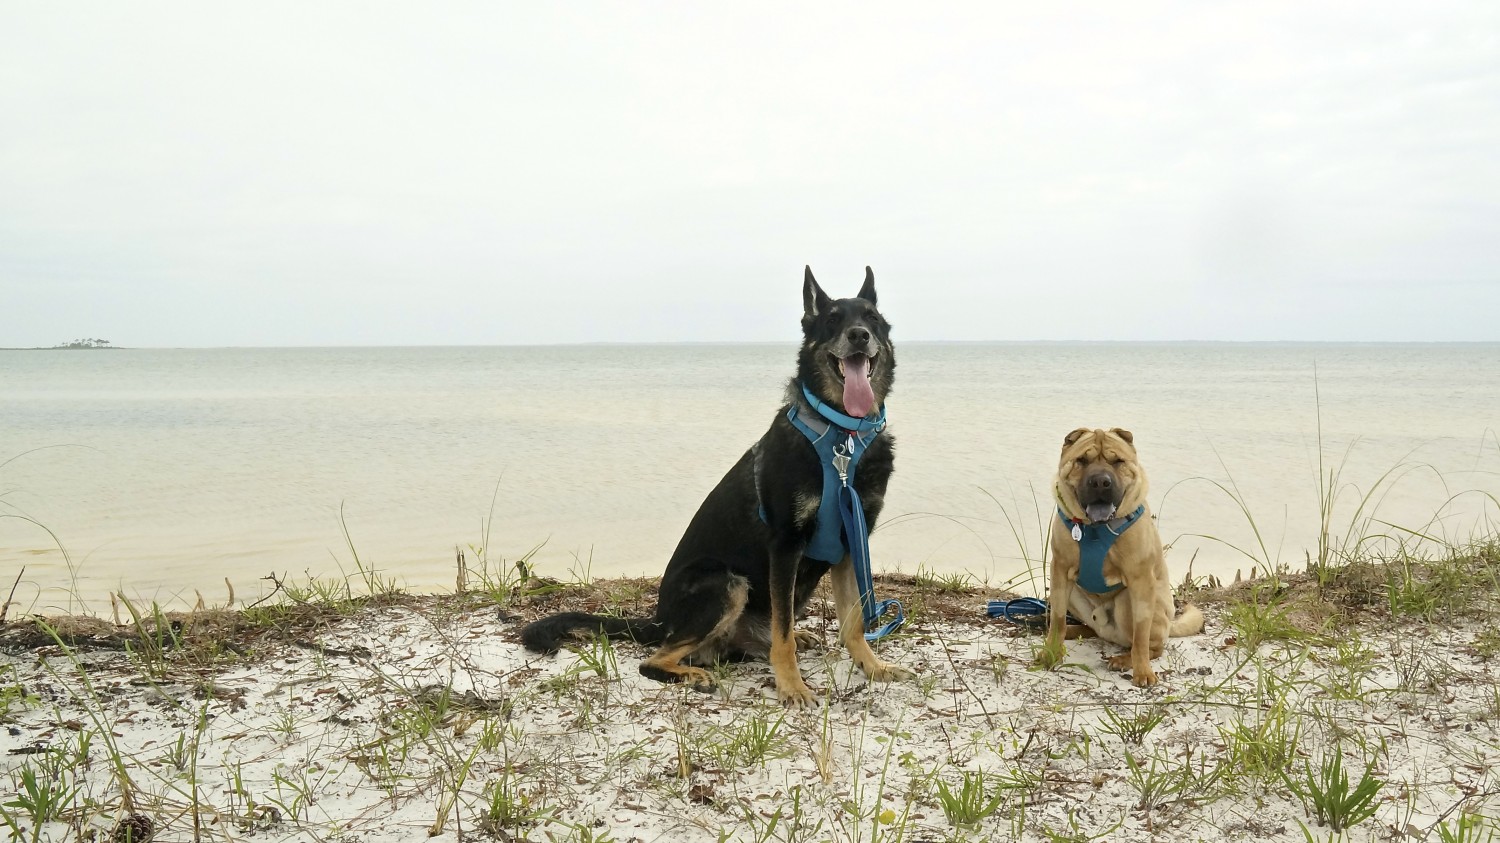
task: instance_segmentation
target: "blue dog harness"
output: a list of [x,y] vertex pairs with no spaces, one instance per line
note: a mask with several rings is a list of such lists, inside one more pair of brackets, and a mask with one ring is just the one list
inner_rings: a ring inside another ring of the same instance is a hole
[[1079,545],[1080,559],[1077,583],[1089,592],[1101,595],[1111,593],[1121,588],[1122,583],[1111,586],[1106,583],[1103,571],[1104,560],[1117,538],[1141,518],[1145,511],[1144,503],[1133,512],[1122,518],[1101,522],[1087,523],[1071,518],[1059,507],[1058,514],[1064,523],[1071,524],[1071,536]]
[[[875,601],[868,543],[869,531],[862,504],[853,483],[858,462],[869,445],[887,425],[884,406],[873,418],[858,419],[841,412],[818,399],[804,384],[801,388],[805,400],[815,411],[818,417],[802,417],[795,402],[787,410],[787,419],[809,440],[817,454],[823,470],[822,495],[816,518],[815,532],[804,552],[804,556],[833,565],[841,562],[846,555],[851,558],[859,587],[864,625],[867,631],[888,612],[894,611],[895,618],[880,628],[863,633],[867,641],[875,641],[893,632],[905,623],[904,613],[898,600]],[[760,513],[761,521],[766,521],[763,506]]]
[[[850,553],[839,511],[840,489],[852,486],[858,463],[869,444],[886,425],[884,408],[872,419],[856,419],[833,408],[817,399],[804,385],[802,389],[807,402],[822,418],[814,418],[809,421],[801,417],[795,403],[787,410],[787,418],[812,444],[823,468],[823,493],[817,516],[815,533],[804,553],[808,557],[835,565]],[[834,432],[834,424],[845,434],[844,441]]]

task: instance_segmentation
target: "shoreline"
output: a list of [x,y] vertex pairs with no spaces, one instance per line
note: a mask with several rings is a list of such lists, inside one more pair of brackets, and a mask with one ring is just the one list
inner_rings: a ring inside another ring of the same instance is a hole
[[[998,593],[969,587],[958,577],[880,577],[876,590],[904,601],[912,623],[879,649],[917,672],[915,681],[870,687],[837,645],[825,585],[801,625],[830,645],[800,656],[801,670],[820,694],[819,709],[788,713],[776,704],[766,663],[716,667],[721,690],[710,696],[645,680],[634,669],[647,650],[631,643],[589,644],[551,658],[524,652],[515,638],[523,622],[560,609],[646,613],[654,603],[655,578],[568,584],[522,577],[526,569],[472,578],[462,595],[409,595],[374,586],[364,597],[332,585],[280,583],[280,602],[178,613],[122,606],[123,626],[94,617],[48,631],[33,618],[0,627],[0,650],[15,687],[1,704],[9,785],[18,788],[23,769],[51,769],[69,792],[41,839],[75,839],[90,828],[107,835],[133,814],[151,821],[155,840],[228,839],[259,832],[290,840],[498,839],[503,840],[846,840],[1117,839],[1287,840],[1324,839],[1311,795],[1335,754],[1349,779],[1378,781],[1372,812],[1335,840],[1434,839],[1465,816],[1493,831],[1500,806],[1500,632],[1494,586],[1500,552],[1492,541],[1463,558],[1411,565],[1352,563],[1317,576],[1278,574],[1213,590],[1180,589],[1209,616],[1206,634],[1171,641],[1157,664],[1163,684],[1140,690],[1102,664],[1107,650],[1096,641],[1070,641],[1066,663],[1051,672],[1029,669],[1041,635],[985,617],[980,606]],[[10,806],[11,832],[31,836],[25,810]]]

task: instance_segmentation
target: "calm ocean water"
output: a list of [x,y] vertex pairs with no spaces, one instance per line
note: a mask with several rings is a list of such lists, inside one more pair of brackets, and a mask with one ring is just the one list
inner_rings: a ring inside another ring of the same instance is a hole
[[[658,574],[699,501],[776,413],[796,350],[789,344],[454,348],[124,350],[108,352],[0,352],[0,463],[0,515],[27,515],[0,519],[0,575],[8,585],[25,566],[16,601],[28,610],[106,607],[109,591],[160,601],[224,600],[226,577],[243,600],[262,593],[269,573],[329,577],[355,571],[340,525],[340,511],[362,561],[416,589],[453,589],[455,546],[478,544],[491,517],[490,554],[512,559],[541,544],[535,558],[543,574]],[[1135,432],[1176,580],[1193,560],[1194,572],[1227,575],[1267,557],[1300,567],[1318,530],[1319,417],[1324,470],[1342,468],[1335,533],[1345,533],[1360,499],[1385,478],[1362,516],[1458,539],[1493,530],[1500,487],[1500,345],[1154,344],[903,344],[889,413],[898,442],[897,473],[872,548],[878,569],[966,571],[993,584],[1021,575],[1044,548],[1051,476],[1063,435],[1077,426],[1122,426]],[[1237,489],[1250,518],[1222,487]],[[68,550],[72,571],[51,535]]]

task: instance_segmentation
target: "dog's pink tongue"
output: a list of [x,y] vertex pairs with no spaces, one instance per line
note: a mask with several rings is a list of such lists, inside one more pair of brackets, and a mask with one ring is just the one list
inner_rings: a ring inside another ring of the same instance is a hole
[[1107,503],[1096,503],[1088,505],[1085,509],[1086,515],[1095,523],[1106,521],[1110,519],[1114,514],[1116,510],[1116,505]]
[[869,377],[869,358],[863,355],[852,355],[843,359],[842,364],[844,379],[844,409],[847,414],[856,418],[864,418],[874,410],[875,399]]

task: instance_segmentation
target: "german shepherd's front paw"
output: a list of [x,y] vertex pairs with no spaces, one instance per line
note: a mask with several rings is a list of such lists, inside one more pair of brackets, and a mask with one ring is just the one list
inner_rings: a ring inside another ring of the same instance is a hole
[[796,685],[786,684],[778,684],[777,691],[780,702],[789,709],[799,709],[813,707],[816,703],[817,697],[814,691],[803,682]]
[[862,670],[870,682],[889,682],[910,680],[916,676],[914,672],[898,664],[881,661],[877,661],[872,665],[861,665]]

